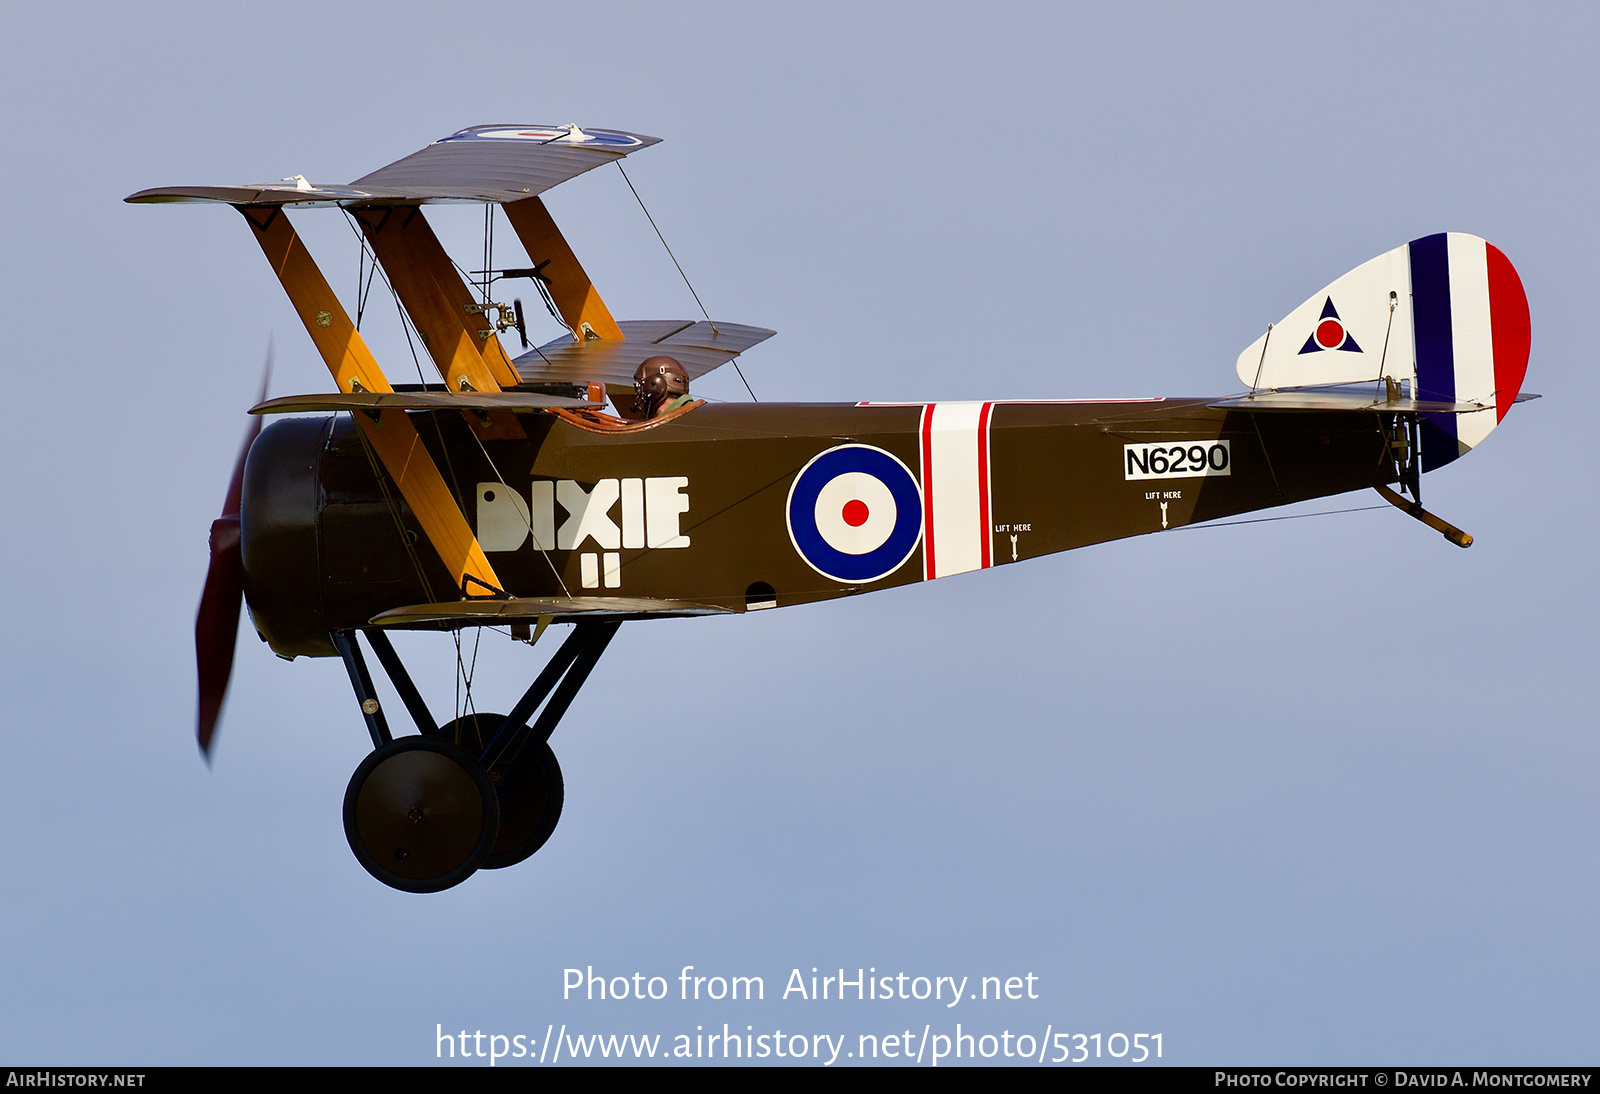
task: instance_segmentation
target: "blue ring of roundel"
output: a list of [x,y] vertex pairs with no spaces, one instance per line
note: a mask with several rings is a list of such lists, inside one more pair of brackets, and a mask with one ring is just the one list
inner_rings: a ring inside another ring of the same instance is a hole
[[[805,561],[825,576],[844,583],[867,583],[890,575],[908,560],[922,534],[922,501],[919,487],[907,467],[887,451],[863,445],[844,445],[818,454],[797,476],[791,488],[786,515],[792,542]],[[815,505],[822,489],[837,476],[850,472],[862,472],[880,480],[889,490],[897,508],[895,526],[884,544],[868,553],[857,556],[836,550],[825,541],[815,523]]]

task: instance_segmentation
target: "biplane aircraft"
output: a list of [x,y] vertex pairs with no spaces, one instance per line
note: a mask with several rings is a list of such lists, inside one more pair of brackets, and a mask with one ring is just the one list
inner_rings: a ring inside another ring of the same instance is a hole
[[[821,601],[1025,561],[1078,547],[1368,488],[1465,548],[1471,538],[1420,507],[1420,476],[1476,448],[1520,398],[1530,343],[1528,306],[1518,275],[1500,250],[1469,234],[1428,234],[1363,264],[1308,299],[1238,356],[1240,393],[1221,398],[899,403],[711,403],[681,395],[663,409],[657,379],[694,380],[771,336],[771,330],[712,320],[615,320],[538,196],[555,185],[657,143],[653,137],[573,126],[482,126],[462,130],[347,185],[313,185],[300,176],[263,185],[158,188],[131,195],[130,203],[211,202],[235,206],[272,266],[333,377],[337,391],[263,400],[251,414],[302,414],[250,432],[210,539],[211,563],[196,623],[200,748],[208,754],[232,666],[241,598],[260,636],[280,657],[340,656],[374,747],[349,781],[343,820],[354,855],[381,882],[412,893],[445,890],[480,869],[512,866],[540,849],[559,820],[564,785],[549,737],[623,621],[747,612]],[[439,725],[396,653],[387,632],[492,627],[531,642],[553,621],[574,627],[508,714],[468,713]],[[397,384],[384,371],[290,224],[290,210],[326,207],[349,216],[441,377],[439,383]],[[431,229],[422,207],[440,202],[497,204],[527,253],[528,266],[460,273]],[[512,358],[499,337],[526,326],[520,305],[494,300],[498,281],[527,278],[568,334]],[[394,737],[358,637],[363,635],[419,733]]]

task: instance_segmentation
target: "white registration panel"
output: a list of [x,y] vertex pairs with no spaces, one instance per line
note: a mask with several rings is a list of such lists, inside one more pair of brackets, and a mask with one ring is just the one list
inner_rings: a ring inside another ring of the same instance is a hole
[[1125,444],[1124,449],[1125,480],[1138,480],[1224,476],[1231,475],[1231,454],[1228,440],[1194,440],[1139,444]]

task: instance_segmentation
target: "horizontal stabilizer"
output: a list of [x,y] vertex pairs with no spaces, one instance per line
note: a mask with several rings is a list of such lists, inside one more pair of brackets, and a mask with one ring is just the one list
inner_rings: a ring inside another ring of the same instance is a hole
[[599,381],[611,387],[632,387],[635,369],[646,358],[657,355],[671,355],[685,367],[691,379],[696,379],[774,335],[774,330],[721,322],[714,325],[709,322],[640,320],[618,322],[625,339],[558,340],[515,358],[513,362],[524,382],[584,382]]
[[568,598],[523,598],[508,600],[477,600],[415,605],[389,610],[372,618],[371,624],[379,627],[482,626],[532,621],[542,618],[557,620],[576,618],[644,619],[727,614],[729,609],[697,602],[639,598],[581,596]]
[[596,405],[581,399],[533,393],[509,391],[500,393],[403,392],[399,393],[375,392],[331,393],[278,397],[250,407],[250,414],[275,414],[331,411],[432,410],[504,411],[525,412],[555,409],[587,409]]
[[[1389,398],[1382,389],[1375,391],[1368,384],[1355,387],[1303,388],[1283,391],[1266,391],[1207,403],[1212,408],[1274,412],[1282,411],[1329,412],[1349,411],[1412,414],[1466,414],[1495,409],[1494,404],[1417,399],[1402,395]],[[1533,394],[1518,394],[1515,401],[1519,402],[1540,397]]]
[[218,202],[239,205],[314,205],[417,204],[452,202],[510,202],[537,195],[573,177],[654,144],[659,138],[608,130],[585,130],[575,126],[529,126],[491,125],[466,128],[346,185],[317,185],[297,176],[270,183],[222,186],[163,187],[140,191],[124,200],[133,203]]

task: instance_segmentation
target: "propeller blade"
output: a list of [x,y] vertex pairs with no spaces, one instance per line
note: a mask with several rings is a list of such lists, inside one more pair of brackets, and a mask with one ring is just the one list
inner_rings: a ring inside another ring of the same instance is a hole
[[197,739],[202,755],[207,758],[230,678],[243,596],[243,572],[239,520],[236,515],[222,517],[212,523],[210,537],[211,559],[196,620],[195,633],[199,697]]
[[516,325],[521,341],[523,350],[529,349],[529,343],[526,332],[523,306],[520,299],[514,299],[513,303],[516,319]]
[[[195,631],[198,686],[197,740],[203,756],[207,759],[230,679],[244,589],[240,523],[243,480],[248,453],[263,425],[260,415],[252,419],[236,461],[221,516],[212,523],[210,531],[210,563],[196,619]],[[273,361],[273,346],[269,343],[258,402],[266,399]]]

